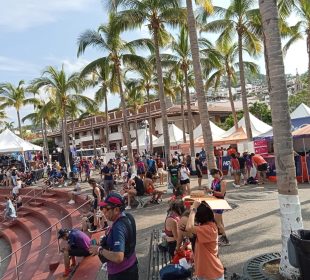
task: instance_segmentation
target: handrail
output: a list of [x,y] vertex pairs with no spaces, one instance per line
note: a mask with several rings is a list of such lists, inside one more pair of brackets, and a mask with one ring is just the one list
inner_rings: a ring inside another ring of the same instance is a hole
[[16,253],[22,249],[33,241],[40,237],[48,231],[52,229],[52,228],[56,226],[64,220],[80,209],[86,205],[90,202],[91,202],[91,199],[88,200],[77,208],[68,214],[52,225],[50,227],[46,229],[38,235],[29,241],[24,244],[19,248],[7,256],[5,258],[1,259],[0,263],[1,263],[5,260],[12,256],[12,255]]
[[[17,274],[18,274],[18,269],[30,260],[55,243],[58,242],[58,239],[56,239],[52,241],[46,246],[40,250],[36,252],[24,261],[24,262],[20,264],[16,264],[15,271],[9,271],[2,276],[0,280],[9,275],[15,272]],[[76,226],[80,225],[84,222],[83,221],[75,225]],[[19,276],[17,275],[18,280],[19,278]],[[57,223],[56,223],[53,225],[57,225]],[[3,261],[2,259],[0,263]],[[76,210],[79,208],[75,209]],[[94,215],[93,213],[92,216]],[[43,235],[43,232],[42,233]]]
[[[35,199],[46,191],[44,188],[40,190],[39,193],[35,194],[35,190],[34,192],[34,196],[32,197],[26,202],[23,204],[25,205],[29,204],[31,201]],[[24,196],[26,196],[25,194]]]

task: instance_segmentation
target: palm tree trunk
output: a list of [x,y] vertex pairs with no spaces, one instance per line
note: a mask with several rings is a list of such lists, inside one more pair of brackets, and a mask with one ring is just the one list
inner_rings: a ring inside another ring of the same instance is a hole
[[164,142],[165,162],[166,166],[169,166],[170,160],[170,138],[169,134],[168,121],[164,91],[163,77],[162,70],[160,54],[159,50],[159,46],[158,29],[156,28],[155,27],[153,31],[155,48],[156,60],[156,65],[158,84],[159,92],[160,106],[162,114],[162,118],[163,134]]
[[93,121],[93,116],[91,116],[91,129],[92,137],[93,147],[94,157],[97,158],[96,144],[94,132]]
[[308,60],[308,104],[306,104],[310,106],[310,29],[307,29],[307,39],[306,37],[307,42],[307,46]]
[[105,107],[106,123],[106,142],[107,152],[111,151],[110,150],[109,139],[109,130],[108,117],[109,119],[108,112],[108,105],[107,94],[105,94]]
[[74,150],[76,146],[75,143],[75,125],[74,118],[72,115],[72,143]]
[[136,139],[137,153],[139,154],[140,147],[139,146],[138,131],[137,116],[137,111],[135,111],[135,129]]
[[186,143],[186,139],[185,124],[185,120],[184,105],[184,87],[185,86],[181,85],[181,107],[182,123],[183,138],[183,142]]
[[20,136],[22,139],[22,127],[21,126],[20,113],[18,109],[17,112],[18,123]]
[[264,31],[266,36],[266,44],[269,62],[270,72],[271,91],[270,98],[274,143],[276,161],[277,177],[277,183],[279,195],[280,212],[280,216],[282,227],[282,249],[280,267],[280,273],[287,279],[297,279],[298,270],[292,267],[288,261],[287,242],[291,232],[302,228],[303,226],[296,178],[293,147],[293,141],[291,133],[291,122],[289,112],[288,97],[282,52],[281,41],[278,22],[278,14],[276,1],[270,0],[260,0],[259,3],[260,12],[262,17]]
[[115,65],[116,73],[118,81],[120,97],[124,123],[123,124],[124,132],[125,136],[127,139],[127,149],[128,153],[129,161],[133,169],[135,167],[134,162],[131,143],[131,138],[129,129],[129,125],[127,117],[126,103],[125,101],[123,89],[122,85],[120,67],[119,62],[116,62]]
[[191,108],[190,95],[188,81],[188,74],[187,69],[184,69],[185,84],[186,96],[187,109],[188,121],[188,127],[190,142],[190,151],[191,157],[194,157],[195,155],[194,141],[193,128],[193,120]]
[[269,73],[269,62],[266,46],[266,37],[264,31],[263,34],[263,42],[264,52],[265,68],[267,81],[268,91],[268,92],[270,96],[271,88]]
[[209,120],[209,115],[205,93],[204,89],[202,73],[201,69],[198,43],[196,27],[196,23],[193,10],[192,0],[186,0],[187,8],[187,19],[189,31],[191,50],[193,61],[193,66],[195,78],[195,85],[196,93],[198,100],[198,104],[200,115],[200,120],[201,122],[205,148],[207,155],[207,162],[209,170],[216,167],[214,152],[212,135],[211,128]]
[[64,154],[67,171],[68,173],[71,172],[71,169],[69,155],[70,152],[68,144],[68,138],[67,125],[67,121],[66,106],[64,106],[63,113],[64,111],[63,126],[63,138]]
[[151,108],[149,87],[146,88],[146,89],[148,104],[148,114],[149,122],[148,120],[149,124],[149,133],[150,149],[150,153],[153,154],[153,141],[152,137],[153,133],[153,127],[151,113]]
[[47,136],[47,132],[46,121],[47,120],[43,119],[43,138],[45,150],[45,154],[47,158],[47,162],[49,163],[50,162],[49,155],[48,141]]
[[243,51],[242,34],[238,33],[238,43],[239,63],[240,78],[241,88],[241,92],[243,108],[245,121],[246,128],[246,132],[248,141],[252,141],[253,140],[252,133],[251,125],[247,100],[247,95],[245,83],[245,76],[243,60]]
[[229,98],[231,106],[232,113],[234,121],[234,125],[236,130],[238,129],[238,121],[236,111],[235,109],[233,97],[231,87],[231,76],[228,70],[227,77],[227,85],[229,94]]

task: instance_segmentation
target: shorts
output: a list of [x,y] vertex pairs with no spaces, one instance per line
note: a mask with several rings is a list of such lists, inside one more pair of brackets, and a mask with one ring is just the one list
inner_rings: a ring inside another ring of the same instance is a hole
[[268,164],[266,163],[262,164],[257,166],[257,170],[261,172],[262,171],[267,171],[268,167]]
[[190,182],[190,180],[188,179],[184,179],[186,180],[180,180],[180,184],[183,185],[189,184]]
[[72,256],[85,257],[90,255],[89,251],[82,248],[70,248],[69,251],[69,255]]
[[239,169],[233,170],[235,169],[231,169],[231,175],[240,175],[241,174],[241,170]]
[[223,214],[224,210],[220,209],[216,210],[213,210],[213,213],[218,214]]
[[131,267],[123,271],[116,274],[108,274],[108,280],[139,280],[138,262],[137,260],[136,263]]
[[163,172],[163,168],[158,168],[158,172],[156,173],[161,174],[165,173]]
[[114,180],[104,180],[104,189],[106,194],[107,194],[114,189]]
[[198,178],[202,178],[202,173],[198,170],[196,170],[196,174]]
[[241,170],[240,168],[240,172],[242,175],[246,175],[247,173],[247,172],[246,168],[242,168]]

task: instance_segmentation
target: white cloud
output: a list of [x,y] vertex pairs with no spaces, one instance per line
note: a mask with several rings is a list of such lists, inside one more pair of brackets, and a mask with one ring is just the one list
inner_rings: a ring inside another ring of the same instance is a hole
[[0,73],[1,71],[10,72],[21,72],[29,74],[29,75],[34,73],[37,72],[38,68],[38,66],[26,61],[16,59],[8,57],[0,56]]
[[301,40],[296,43],[296,44],[292,45],[287,53],[286,57],[284,58],[285,66],[285,72],[288,74],[296,74],[296,69],[298,70],[299,74],[301,74],[307,71],[308,63],[307,51],[306,42],[305,40]]
[[24,30],[30,27],[39,25],[50,22],[54,22],[59,16],[59,14],[70,11],[80,11],[86,9],[99,0],[10,0],[8,1],[1,1],[0,24],[0,29],[7,31],[19,31]]

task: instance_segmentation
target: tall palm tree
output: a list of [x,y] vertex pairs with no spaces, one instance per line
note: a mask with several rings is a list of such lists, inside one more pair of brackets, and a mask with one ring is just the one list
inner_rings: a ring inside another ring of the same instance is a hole
[[247,137],[249,141],[252,141],[252,133],[248,107],[245,76],[243,53],[244,46],[254,55],[261,52],[261,44],[259,34],[256,33],[256,19],[258,14],[258,10],[252,8],[256,5],[256,0],[232,0],[228,8],[227,9],[220,7],[215,7],[215,13],[221,18],[206,24],[204,30],[212,32],[221,32],[217,41],[220,45],[224,42],[232,42],[235,35],[237,35],[238,41],[238,46],[239,66],[241,90],[243,108],[245,120]]
[[[198,101],[198,105],[200,114],[200,120],[202,125],[202,129],[205,149],[207,153],[207,162],[209,169],[216,168],[216,164],[214,154],[212,133],[210,124],[209,119],[209,114],[206,100],[206,96],[204,88],[202,71],[201,69],[199,49],[198,42],[196,24],[196,20],[194,14],[192,0],[186,0],[187,12],[187,23],[189,32],[191,51],[193,62],[193,67],[195,79],[195,85],[196,93]],[[213,10],[211,0],[197,0],[196,3],[198,4],[202,4],[205,9],[210,12]]]
[[71,128],[72,140],[72,144],[73,148],[76,148],[75,139],[75,121],[83,112],[78,103],[74,100],[70,99],[68,103],[68,106],[67,111],[68,115],[71,119]]
[[291,132],[291,122],[289,112],[288,97],[282,52],[280,34],[278,21],[279,19],[276,2],[272,0],[267,1],[259,0],[259,6],[262,18],[263,26],[266,39],[266,47],[268,55],[270,71],[270,77],[271,89],[270,100],[272,115],[272,121],[277,173],[277,183],[279,195],[280,213],[282,227],[282,250],[280,268],[280,273],[287,279],[297,279],[297,270],[290,265],[287,254],[287,240],[291,232],[302,228],[303,227],[295,170],[293,143]]
[[[220,66],[212,75],[209,80],[213,80],[213,78],[217,78],[222,79],[225,75],[227,79],[227,85],[232,112],[234,123],[235,128],[238,129],[238,120],[235,108],[234,103],[232,92],[232,83],[236,83],[237,78],[236,73],[239,68],[239,62],[237,62],[238,52],[238,44],[236,43],[233,44],[228,42],[223,42],[217,45],[216,47],[221,57],[220,60],[221,61]],[[253,62],[247,61],[243,61],[244,67],[247,71],[255,75],[259,73],[259,69],[258,65]],[[244,46],[244,51],[248,52],[248,51]]]
[[[194,148],[193,123],[192,111],[191,110],[190,95],[189,88],[190,88],[189,77],[189,72],[191,64],[191,52],[190,48],[188,31],[186,27],[182,26],[179,34],[177,40],[173,40],[171,47],[173,51],[174,56],[175,56],[174,60],[177,66],[183,73],[183,75],[178,77],[184,80],[185,92],[187,108],[187,112],[188,120],[187,124],[189,133],[190,145],[190,153],[193,158],[195,153]],[[183,101],[181,101],[181,106],[183,106]],[[183,94],[180,95],[183,96]],[[183,92],[183,87],[182,90]],[[186,143],[186,138],[185,141]]]
[[20,111],[22,107],[28,104],[35,104],[37,99],[33,98],[26,98],[27,94],[25,83],[22,79],[18,84],[19,85],[15,86],[14,85],[10,83],[6,83],[0,84],[0,96],[1,108],[4,108],[3,109],[12,107],[15,108],[17,115],[20,137],[22,137],[22,131],[21,124]]
[[130,42],[126,42],[121,39],[121,29],[119,26],[118,19],[113,11],[109,17],[109,21],[107,25],[101,25],[97,31],[92,30],[88,30],[81,34],[78,39],[78,56],[84,53],[86,48],[90,46],[98,48],[107,53],[107,56],[103,58],[113,65],[113,71],[112,76],[114,76],[117,82],[118,91],[120,95],[122,111],[124,123],[124,131],[127,138],[129,160],[133,167],[134,160],[133,157],[130,136],[129,125],[127,119],[127,115],[126,104],[123,87],[123,75],[121,65],[136,65],[137,68],[141,67],[144,68],[145,66],[143,58],[135,54],[134,49],[137,47],[144,47],[148,45],[148,40],[135,40]]
[[119,1],[123,8],[119,13],[118,11],[119,18],[122,23],[124,29],[140,28],[143,24],[147,24],[152,37],[155,49],[157,79],[158,85],[158,92],[162,116],[162,121],[164,141],[164,145],[166,164],[168,164],[170,160],[170,141],[169,136],[168,121],[164,91],[163,77],[160,53],[160,47],[166,44],[169,40],[170,36],[164,26],[170,26],[174,27],[183,22],[185,18],[185,10],[180,8],[180,0],[169,0],[171,1],[163,0],[121,0]]
[[[138,85],[138,81],[136,80],[128,80],[123,84],[125,84],[125,88],[127,105],[130,109],[131,108],[135,116],[135,127],[136,141],[137,151],[139,154],[140,146],[138,135],[138,130],[137,117],[138,111],[142,106],[144,103],[144,96],[143,92]],[[151,134],[150,137],[151,139]]]
[[112,75],[113,71],[113,66],[108,59],[100,58],[91,62],[87,65],[85,67],[81,72],[80,76],[84,78],[91,76],[92,86],[99,86],[99,87],[95,94],[95,102],[100,106],[103,102],[105,105],[105,123],[106,129],[105,142],[108,153],[110,149],[109,140],[109,130],[108,119],[109,121],[108,112],[108,96],[109,92],[117,92],[117,87],[115,79]]
[[62,139],[66,168],[69,173],[71,169],[69,158],[69,145],[67,129],[68,105],[71,99],[74,102],[91,107],[95,103],[91,99],[78,93],[83,87],[82,81],[80,78],[78,73],[74,73],[68,76],[63,68],[60,71],[50,65],[43,73],[42,77],[36,79],[32,81],[32,85],[38,88],[38,89],[43,88],[48,92],[55,103],[56,108],[56,112],[61,120],[62,132]]

